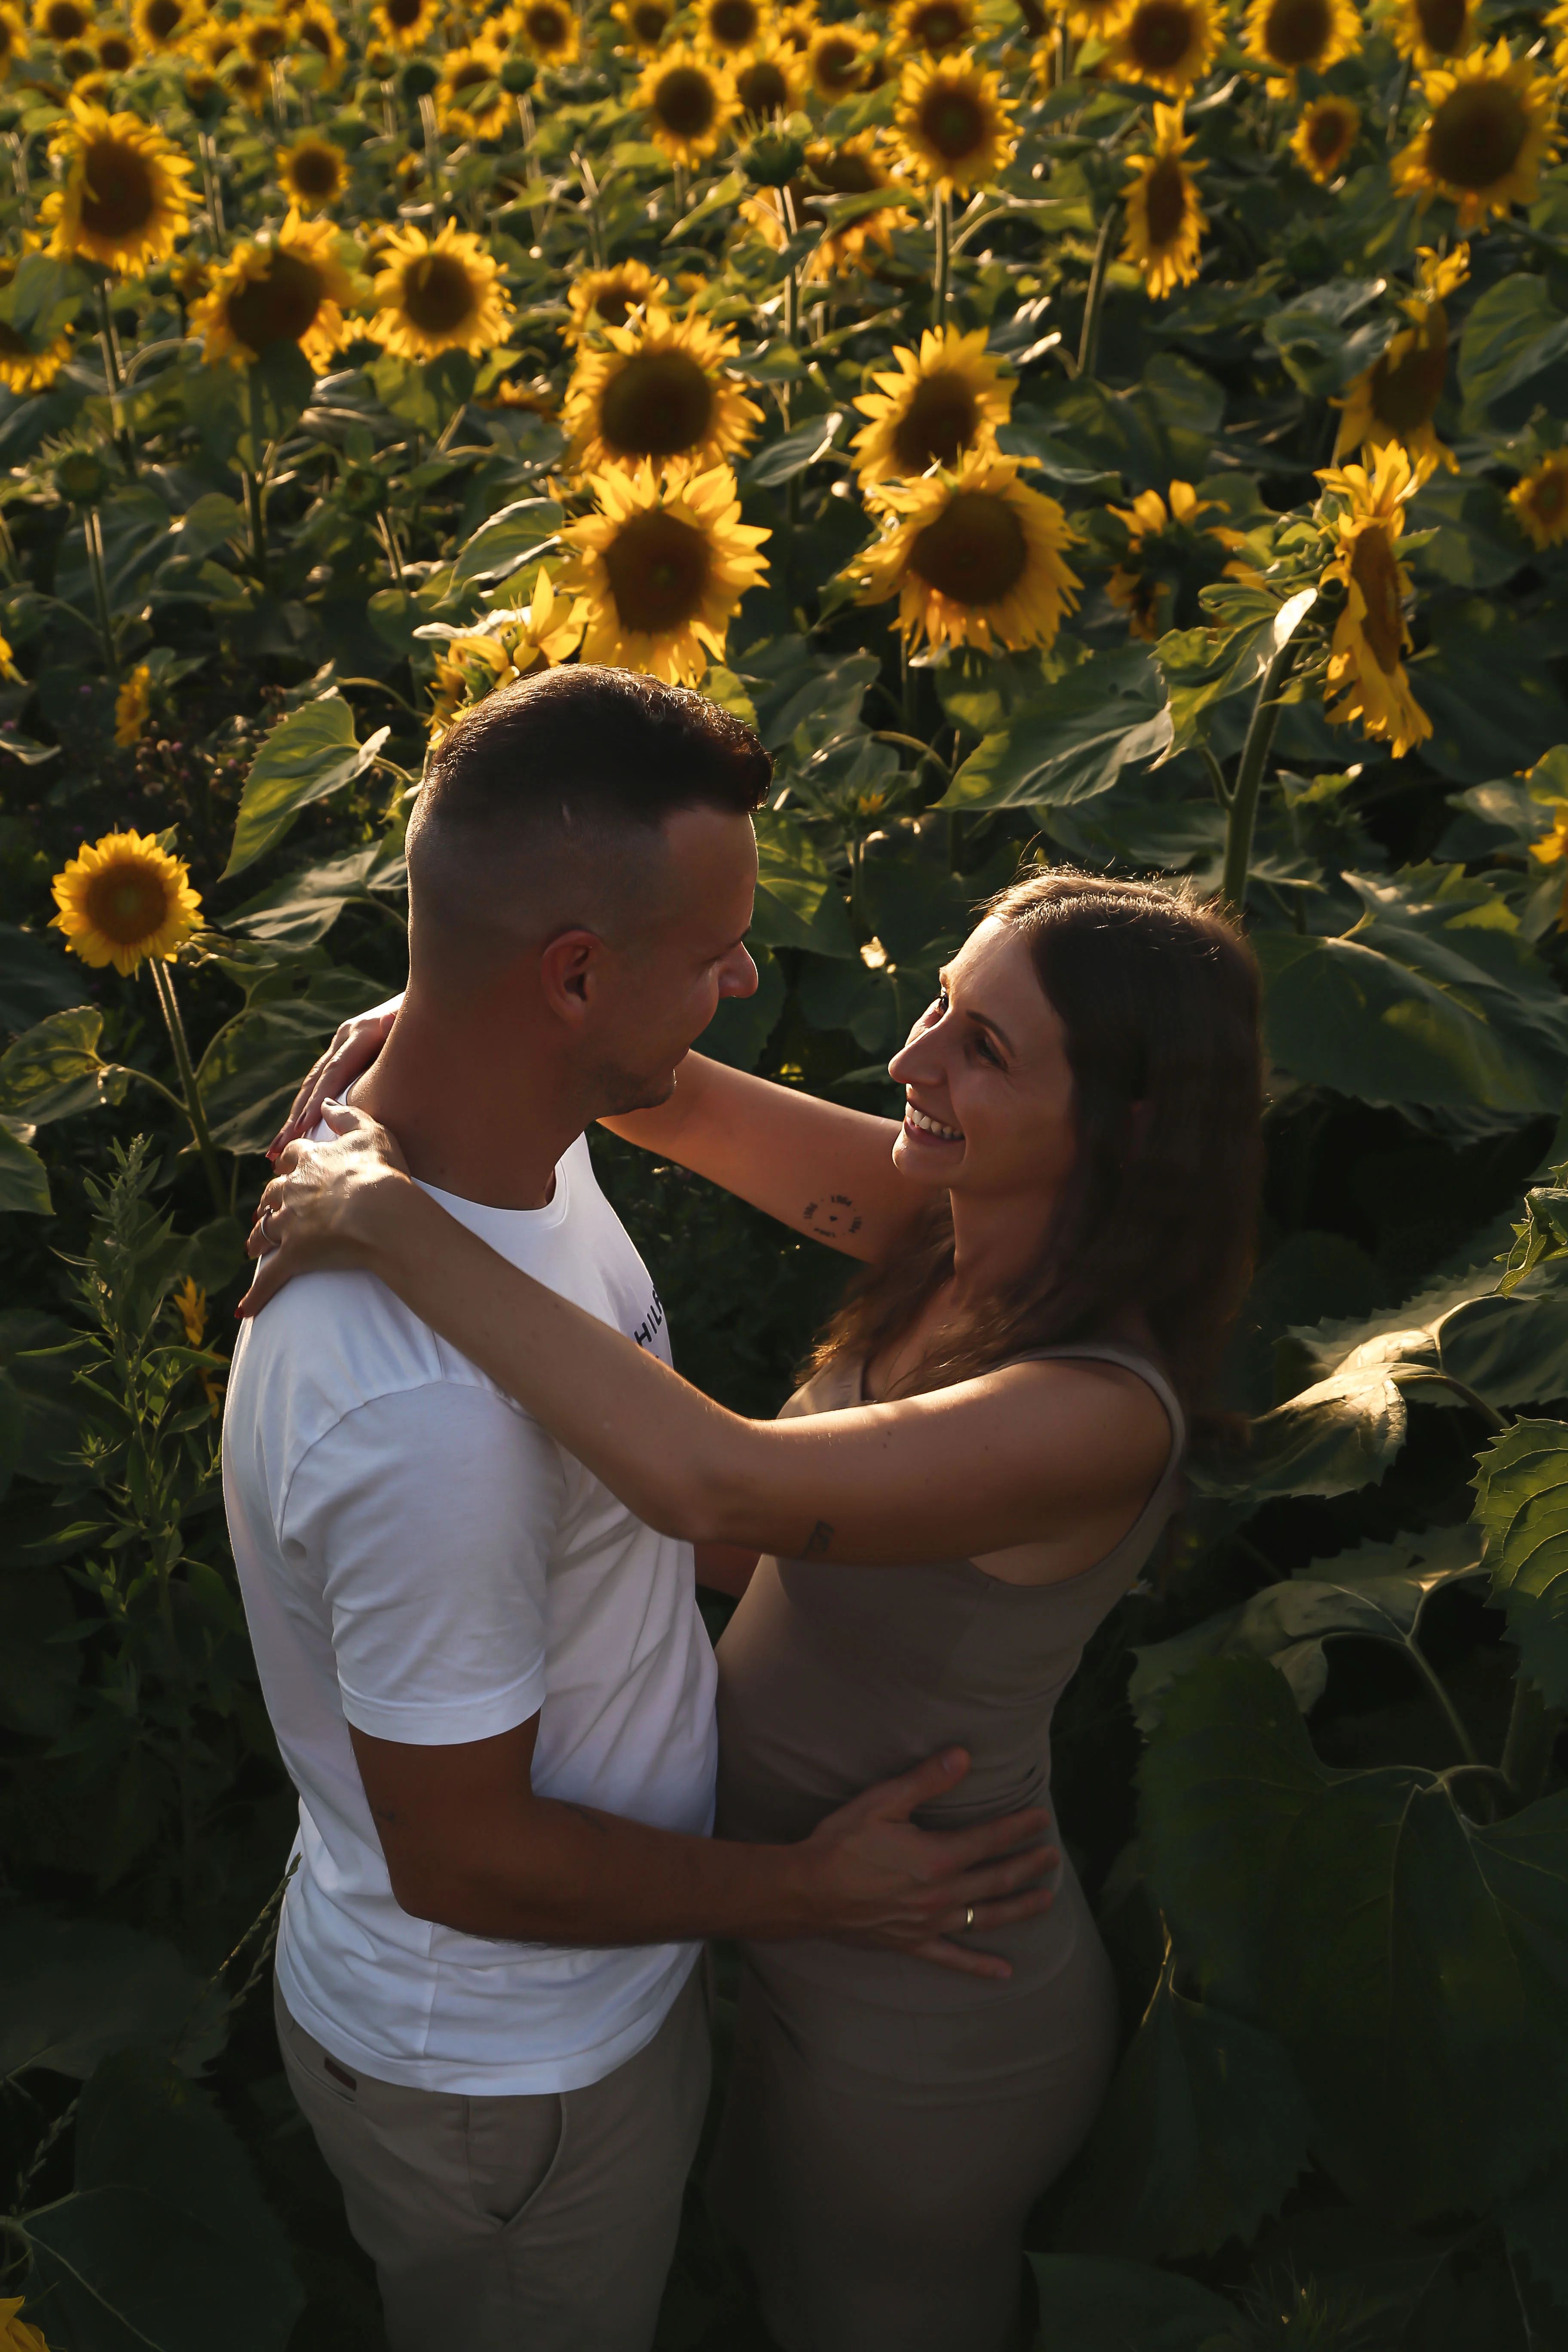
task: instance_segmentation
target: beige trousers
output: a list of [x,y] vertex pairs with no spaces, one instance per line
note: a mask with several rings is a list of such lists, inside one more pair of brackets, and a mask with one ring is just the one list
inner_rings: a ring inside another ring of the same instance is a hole
[[705,2115],[711,2062],[700,1969],[692,1975],[652,2042],[600,2083],[564,2094],[527,2096],[467,2096],[389,2085],[340,2063],[295,2021],[274,1986],[277,2032],[290,2086],[344,2195],[350,2230],[376,2266],[390,2352],[648,2352],[676,2240],[683,2192]]

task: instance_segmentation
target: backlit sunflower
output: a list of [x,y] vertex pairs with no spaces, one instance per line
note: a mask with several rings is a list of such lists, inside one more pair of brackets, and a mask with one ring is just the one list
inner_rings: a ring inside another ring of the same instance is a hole
[[[1182,98],[1208,68],[1220,46],[1222,22],[1208,0],[1137,0],[1118,30],[1110,58],[1110,70],[1120,78]],[[1294,5],[1294,0],[1279,0],[1281,5]]]
[[203,339],[205,361],[241,366],[255,362],[276,344],[297,342],[317,374],[323,373],[348,336],[343,312],[354,303],[354,284],[336,254],[336,231],[325,221],[306,222],[293,210],[275,238],[237,244],[216,272],[208,291],[191,308],[190,333]]
[[371,289],[378,309],[363,331],[394,355],[420,362],[453,349],[477,355],[502,344],[513,316],[512,306],[499,281],[499,267],[477,236],[460,231],[448,221],[433,239],[410,226],[384,231],[377,257],[382,266]]
[[1478,0],[1397,0],[1384,26],[1400,55],[1410,58],[1423,69],[1436,68],[1468,52],[1477,38]]
[[406,52],[424,46],[434,35],[439,20],[438,0],[378,0],[372,13],[372,26],[396,51]]
[[1291,151],[1314,180],[1326,187],[1339,176],[1353,148],[1360,130],[1360,110],[1350,100],[1329,94],[1310,101],[1305,108],[1289,142]]
[[893,17],[890,31],[891,45],[897,56],[914,50],[935,56],[967,47],[976,39],[977,14],[973,0],[902,0]]
[[129,977],[143,961],[169,959],[195,929],[201,897],[190,887],[187,865],[162,848],[155,837],[129,831],[110,834],[80,850],[53,879],[52,892],[58,909],[50,925],[62,930],[68,947],[93,968],[113,964],[121,976]]
[[1198,517],[1219,510],[1213,501],[1200,499],[1191,483],[1174,479],[1168,484],[1167,501],[1152,488],[1138,495],[1129,509],[1110,507],[1108,511],[1125,525],[1129,535],[1126,553],[1106,581],[1109,601],[1128,614],[1130,635],[1152,642],[1172,625],[1172,610],[1179,574],[1189,567],[1205,540],[1228,549],[1241,535],[1227,526],[1199,526]]
[[670,290],[667,280],[655,275],[643,262],[630,258],[607,269],[584,271],[566,288],[571,320],[561,328],[562,340],[574,346],[592,330],[625,327],[632,309],[666,304]]
[[72,98],[67,124],[51,144],[50,155],[63,168],[63,183],[46,196],[39,217],[54,228],[49,251],[58,257],[83,256],[125,272],[167,257],[188,223],[190,199],[185,182],[192,165],[163,134],[130,112],[111,113]]
[[148,665],[137,665],[121,684],[116,694],[114,733],[115,745],[121,749],[132,749],[142,735],[150,713],[152,673]]
[[1347,598],[1335,627],[1327,674],[1329,696],[1340,697],[1324,713],[1333,725],[1360,719],[1367,738],[1389,741],[1394,757],[1401,757],[1433,732],[1430,720],[1415,700],[1401,656],[1411,642],[1403,607],[1411,582],[1394,550],[1405,522],[1405,505],[1426,477],[1397,443],[1390,443],[1378,453],[1372,472],[1355,465],[1321,470],[1319,477],[1337,502],[1335,510],[1320,518],[1336,550],[1322,577],[1343,583]]
[[445,57],[435,97],[439,127],[468,139],[495,139],[514,121],[513,103],[499,81],[503,60],[501,52],[480,36],[470,45],[450,50]]
[[803,64],[796,51],[771,38],[732,61],[732,75],[738,105],[744,115],[761,123],[799,110],[805,102],[805,79]]
[[772,36],[772,9],[762,0],[699,0],[693,15],[693,35],[701,45],[730,61]]
[[629,103],[646,111],[649,136],[671,160],[689,170],[715,152],[738,108],[732,80],[727,70],[705,59],[687,45],[676,45],[648,65]]
[[339,79],[346,59],[346,50],[335,21],[328,8],[312,5],[296,12],[292,18],[294,62],[321,61],[315,78],[316,86],[324,91],[331,89]]
[[1394,184],[1399,193],[1445,196],[1456,205],[1461,234],[1483,226],[1491,216],[1535,201],[1539,168],[1555,153],[1552,86],[1523,59],[1513,61],[1506,40],[1500,40],[1490,51],[1480,46],[1450,68],[1426,74],[1421,89],[1429,114],[1417,134],[1393,163]]
[[577,59],[580,45],[578,20],[570,0],[520,0],[501,21],[527,53],[541,64],[558,68]]
[[1246,13],[1247,53],[1252,60],[1292,86],[1294,76],[1304,68],[1320,74],[1338,60],[1360,50],[1363,26],[1353,0],[1251,0]]
[[935,651],[946,644],[973,646],[984,651],[1051,645],[1065,613],[1075,611],[1081,583],[1064,560],[1065,550],[1079,541],[1058,502],[1022,483],[1017,461],[985,451],[968,458],[957,470],[881,486],[868,500],[879,512],[884,532],[846,571],[864,604],[900,596],[899,629],[911,648],[926,637]]
[[1542,21],[1544,26],[1556,37],[1552,57],[1553,68],[1560,77],[1568,72],[1568,0],[1561,0],[1561,5],[1550,11]]
[[875,37],[843,23],[819,27],[813,35],[805,53],[805,68],[813,89],[825,103],[832,104],[868,86],[877,48]]
[[1539,551],[1568,542],[1568,450],[1555,450],[1522,478],[1508,494],[1515,517]]
[[271,67],[264,61],[250,57],[237,47],[225,55],[219,78],[223,85],[255,114],[264,114],[273,95]]
[[631,48],[646,55],[651,55],[660,47],[677,12],[672,0],[616,0],[611,14],[626,33]]
[[[0,381],[12,394],[22,395],[48,389],[71,355],[73,338],[69,328],[62,329],[45,351],[35,352],[11,324],[0,320]],[[0,259],[0,289],[11,284],[18,264],[15,258]]]
[[572,438],[574,461],[585,471],[679,460],[702,472],[749,445],[763,414],[721,372],[737,356],[735,341],[697,318],[678,320],[656,305],[619,328],[607,328],[595,343],[582,345],[563,409],[563,425]]
[[855,405],[873,421],[854,438],[858,477],[863,490],[885,480],[923,475],[934,464],[952,469],[969,455],[994,450],[996,430],[1010,415],[1014,388],[996,361],[987,356],[984,329],[966,335],[950,325],[939,332],[924,331],[918,352],[904,346],[893,350],[894,370],[873,375],[878,391],[858,396]]
[[1131,178],[1123,194],[1128,226],[1119,258],[1140,268],[1151,298],[1159,299],[1198,277],[1202,237],[1208,222],[1198,200],[1195,175],[1205,166],[1184,163],[1185,151],[1194,142],[1191,135],[1184,136],[1184,109],[1154,106],[1155,147],[1151,153],[1129,160]]
[[93,26],[94,12],[88,0],[37,0],[32,17],[32,29],[42,39],[58,47],[85,41]]
[[287,20],[280,16],[269,13],[243,16],[234,22],[238,45],[246,56],[258,64],[269,66],[285,53],[289,42],[289,29]]
[[1094,38],[1106,43],[1119,31],[1131,11],[1135,0],[1073,0],[1064,12],[1067,29],[1076,40]]
[[277,152],[278,172],[293,205],[303,212],[313,212],[333,204],[342,195],[348,182],[348,162],[344,151],[333,142],[313,132],[302,133],[290,147]]
[[530,607],[491,612],[479,630],[448,641],[437,654],[436,677],[432,688],[431,741],[437,741],[459,712],[502,687],[568,660],[581,640],[584,616],[580,604],[573,606],[557,595],[548,573],[540,570]]
[[980,68],[967,52],[958,58],[910,60],[900,77],[895,121],[900,162],[912,178],[965,195],[976,187],[993,184],[1010,161],[1015,146],[1013,118],[1001,95],[999,77]]
[[1397,442],[1413,457],[1458,471],[1458,461],[1437,437],[1432,423],[1446,383],[1449,342],[1448,323],[1444,297],[1464,283],[1468,274],[1468,248],[1462,246],[1446,258],[1424,248],[1418,258],[1417,291],[1399,306],[1414,324],[1397,334],[1372,368],[1352,382],[1345,397],[1334,452],[1336,461],[1348,453]]
[[146,49],[153,52],[180,49],[188,44],[205,20],[205,0],[134,0],[131,17],[137,37]]
[[[824,195],[863,194],[887,187],[889,201],[824,236],[811,253],[802,273],[805,281],[826,280],[875,266],[871,247],[890,250],[894,226],[910,217],[908,193],[889,170],[875,131],[867,131],[836,146],[822,141],[807,145],[805,176],[789,184],[798,225],[826,221],[820,202]],[[787,242],[779,192],[766,187],[742,205],[743,215],[776,251]]]
[[95,32],[91,43],[97,57],[100,69],[107,75],[121,76],[132,70],[138,59],[137,47],[132,36],[120,26],[108,26]]
[[648,673],[669,684],[693,684],[723,655],[727,628],[745,592],[766,578],[767,561],[756,551],[770,532],[742,523],[734,476],[724,465],[699,474],[679,466],[659,472],[647,463],[634,474],[615,467],[589,479],[598,511],[562,532],[574,560],[556,581],[561,593],[583,598],[586,610],[582,660]]
[[0,79],[7,79],[12,65],[26,57],[28,49],[23,20],[15,8],[8,5],[0,5]]

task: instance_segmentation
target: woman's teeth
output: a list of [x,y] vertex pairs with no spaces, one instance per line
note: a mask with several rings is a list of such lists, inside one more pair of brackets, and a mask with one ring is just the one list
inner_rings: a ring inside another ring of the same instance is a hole
[[910,1105],[906,1105],[906,1120],[910,1125],[945,1140],[961,1141],[964,1139],[961,1131],[943,1126]]

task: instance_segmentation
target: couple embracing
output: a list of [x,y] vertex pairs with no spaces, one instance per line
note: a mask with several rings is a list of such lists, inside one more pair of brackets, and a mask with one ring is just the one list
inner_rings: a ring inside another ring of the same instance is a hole
[[[702,698],[626,672],[570,667],[499,691],[456,724],[435,753],[409,830],[410,974],[401,1004],[347,1027],[306,1087],[250,1242],[260,1261],[229,1383],[224,1449],[228,1514],[264,1694],[300,1801],[299,1858],[279,1933],[276,2020],[289,2076],[377,2272],[395,2352],[647,2352],[710,2089],[703,1939],[735,1938],[743,1961],[733,2063],[707,2189],[784,2352],[1006,2352],[1019,2332],[1025,2217],[1086,2136],[1109,2082],[1117,2034],[1111,1972],[1073,1870],[1048,1841],[1050,1716],[1090,1633],[1149,1560],[1174,1508],[1186,1433],[1244,1285],[1257,1192],[1260,1082],[1255,969],[1220,917],[1167,887],[1037,869],[990,902],[890,1068],[907,1096],[900,1124],[739,1073],[689,1051],[722,1000],[756,985],[746,947],[769,759],[749,729]],[[862,1274],[775,1423],[724,1412],[675,1374],[654,1285],[595,1181],[584,1131],[596,1119],[861,1263]],[[692,1547],[702,1579],[742,1595],[714,1659],[696,1604]]]

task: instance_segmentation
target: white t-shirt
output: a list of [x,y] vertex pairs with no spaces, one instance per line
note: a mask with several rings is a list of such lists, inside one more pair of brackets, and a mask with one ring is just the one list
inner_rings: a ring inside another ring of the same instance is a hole
[[[711,1832],[716,1759],[713,1656],[697,1610],[690,1547],[647,1528],[509,1397],[367,1273],[321,1272],[297,1278],[240,1334],[227,1389],[224,1454],[227,1517],[263,1692],[286,1766],[300,1792],[299,1865],[284,1906],[277,1955],[282,1994],[295,2019],[341,2061],[392,2084],[470,2095],[561,2092],[599,2081],[651,2041],[695,1963],[695,1944],[574,1949],[477,1938],[409,1916],[395,1903],[347,1727],[409,1745],[454,1745],[495,1736],[541,1716],[531,1778],[536,1792],[682,1832]],[[664,1312],[640,1257],[597,1186],[584,1138],[559,1162],[552,1202],[538,1212],[502,1212],[427,1188],[445,1208],[513,1263],[668,1361]]]

